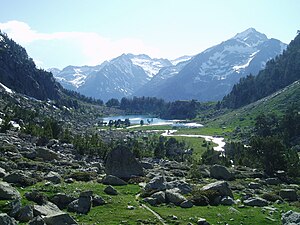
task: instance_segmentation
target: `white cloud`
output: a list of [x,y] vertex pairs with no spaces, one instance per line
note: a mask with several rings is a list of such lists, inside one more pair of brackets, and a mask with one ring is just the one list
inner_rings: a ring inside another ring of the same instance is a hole
[[[95,65],[100,63],[106,60],[116,57],[124,53],[130,53],[137,54],[144,53],[154,57],[158,57],[160,53],[159,49],[146,45],[142,40],[133,38],[122,38],[117,40],[113,40],[109,38],[104,37],[97,33],[93,32],[65,32],[45,33],[41,33],[32,29],[28,24],[20,21],[9,21],[5,23],[0,23],[0,28],[3,32],[7,33],[9,37],[24,46],[29,45],[34,45],[38,41],[51,41],[58,40],[62,41],[67,45],[73,44],[77,49],[78,54],[82,54],[83,61],[82,64]],[[60,51],[64,51],[61,48]]]

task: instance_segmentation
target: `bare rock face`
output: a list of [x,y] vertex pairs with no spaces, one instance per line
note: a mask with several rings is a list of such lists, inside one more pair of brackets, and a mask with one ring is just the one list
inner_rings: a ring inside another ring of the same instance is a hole
[[135,158],[133,154],[130,150],[127,149],[122,147],[118,147],[110,152],[107,157],[107,159],[105,165],[105,171],[107,175],[112,175],[126,180],[131,178],[134,177],[144,176],[144,174],[143,169],[141,165]]
[[18,189],[16,189],[7,183],[5,182],[0,182],[0,200],[12,200],[20,198],[20,193],[16,190]]

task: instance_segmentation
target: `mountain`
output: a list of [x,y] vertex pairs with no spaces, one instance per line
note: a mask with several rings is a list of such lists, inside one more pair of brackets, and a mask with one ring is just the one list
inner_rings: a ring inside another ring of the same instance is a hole
[[0,32],[0,83],[13,90],[19,93],[21,93],[40,100],[45,100],[50,99],[54,100],[59,99],[62,88],[60,84],[56,82],[51,73],[41,69],[37,69],[32,59],[27,54],[26,50],[15,42],[9,38],[8,38],[6,34]]
[[253,28],[249,28],[243,32],[239,33],[232,38],[208,49],[201,53],[195,56],[182,67],[177,70],[174,68],[174,76],[170,72],[168,78],[164,82],[154,89],[145,87],[144,92],[141,88],[136,94],[163,98],[167,100],[188,99],[196,99],[202,101],[212,101],[221,100],[232,88],[234,84],[238,82],[240,78],[250,74],[256,75],[265,65],[267,61],[279,54],[286,48],[287,45],[275,39],[268,39],[266,35],[258,32]]
[[265,69],[260,71],[256,77],[252,76],[248,76],[245,78],[241,79],[239,83],[235,85],[232,90],[228,95],[224,97],[222,104],[227,107],[232,108],[238,108],[240,107],[256,101],[273,93],[287,86],[300,79],[300,33],[298,33],[294,40],[289,44],[286,50],[283,54],[267,62]]
[[117,98],[119,99],[123,97],[130,96],[159,72],[163,68],[172,66],[172,63],[166,59],[161,59],[151,58],[147,55],[143,54],[139,55],[129,54],[124,54],[122,55],[107,62],[107,61],[97,66],[84,66],[80,67],[76,66],[69,66],[60,71],[53,69],[48,69],[54,72],[55,77],[65,88],[77,91],[87,96],[95,98],[99,98],[106,101],[111,98]]

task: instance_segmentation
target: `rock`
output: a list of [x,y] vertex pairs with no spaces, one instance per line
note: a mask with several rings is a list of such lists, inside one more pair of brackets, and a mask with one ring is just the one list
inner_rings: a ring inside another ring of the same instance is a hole
[[205,195],[201,195],[199,196],[193,196],[192,201],[194,205],[199,206],[205,206],[209,205],[209,200]]
[[253,197],[251,198],[250,198],[244,201],[244,204],[248,206],[256,206],[261,207],[266,206],[268,205],[268,201],[266,201],[266,200],[259,197]]
[[141,166],[145,169],[153,169],[153,164],[148,162],[141,162]]
[[229,187],[228,183],[225,181],[216,181],[218,182],[211,183],[201,188],[202,192],[203,191],[213,190],[218,192],[220,196],[231,196],[229,197],[233,198],[233,195],[231,189]]
[[34,202],[40,205],[45,204],[47,201],[47,197],[42,193],[35,190],[31,191],[33,192],[29,192],[25,193],[26,200],[27,199],[31,201],[35,201]]
[[37,216],[35,217],[27,224],[32,225],[46,225],[46,224],[42,218],[43,217]]
[[293,189],[281,189],[279,193],[280,197],[289,201],[297,201],[298,199],[298,197],[297,192]]
[[56,172],[51,171],[45,176],[45,180],[51,181],[52,183],[56,184],[61,183],[62,179],[62,177]]
[[62,213],[62,212],[56,205],[52,203],[47,201],[45,204],[41,205],[35,205],[33,206],[33,210],[34,216],[46,216],[55,214]]
[[70,203],[67,208],[69,212],[74,212],[82,214],[86,214],[90,211],[92,204],[92,193],[91,193],[83,192],[85,193],[81,193],[79,199],[77,199]]
[[299,212],[295,212],[291,210],[283,214],[282,215],[282,219],[281,217],[282,223],[284,225],[299,225],[300,223],[300,214]]
[[9,216],[16,218],[18,214],[21,209],[22,205],[21,203],[21,199],[19,199],[21,198],[17,199],[9,203],[9,207],[10,211],[8,214],[9,214]]
[[268,178],[264,181],[268,184],[271,185],[276,185],[280,184],[280,180],[277,178]]
[[0,225],[16,225],[18,224],[16,220],[13,218],[9,216],[5,213],[0,213]]
[[134,210],[136,208],[134,206],[128,205],[127,208],[129,210]]
[[57,159],[55,160],[59,159],[59,157],[57,153],[47,148],[44,148],[40,147],[35,149],[36,151],[36,157],[39,158],[43,159],[45,161],[51,161]]
[[0,167],[0,178],[2,178],[6,176],[7,174],[5,170],[6,169],[4,169]]
[[219,165],[213,165],[210,169],[210,175],[212,178],[226,180],[232,180],[233,178],[233,174],[231,172],[230,173],[226,167]]
[[167,201],[172,203],[176,205],[180,205],[182,202],[186,201],[186,198],[184,196],[177,192],[177,189],[172,189],[170,190],[166,190],[166,197]]
[[166,201],[166,195],[164,191],[161,191],[157,192],[151,195],[151,197],[155,199],[157,204],[165,203]]
[[209,225],[209,223],[205,220],[207,219],[201,218],[200,217],[197,221],[197,225]]
[[74,179],[72,178],[67,178],[66,180],[65,178],[65,183],[74,183]]
[[113,187],[109,185],[110,186],[107,186],[104,190],[105,193],[109,195],[118,195],[118,194],[117,190],[113,188]]
[[166,182],[165,178],[162,176],[157,176],[153,178],[146,184],[146,185],[144,189],[145,189],[146,192],[157,191],[159,191],[166,190],[166,186],[165,182]]
[[228,196],[226,196],[222,198],[220,202],[220,204],[229,206],[235,204],[234,200],[230,197]]
[[67,207],[71,202],[75,200],[75,198],[66,194],[62,193],[58,193],[54,195],[50,200],[50,201],[56,205],[61,209],[63,209]]
[[115,176],[111,175],[107,175],[102,181],[103,184],[116,186],[127,185],[127,183],[123,180]]
[[47,225],[75,225],[79,224],[68,214],[66,213],[61,212],[63,213],[54,214],[47,216],[43,218],[44,220]]
[[15,184],[21,186],[30,186],[36,183],[36,180],[32,178],[31,178],[24,174],[24,172],[18,171],[14,171],[13,173],[9,174],[3,178],[3,181],[7,181],[6,182]]
[[27,222],[31,220],[31,218],[32,220],[34,216],[33,215],[33,210],[32,206],[28,205],[27,205],[22,208],[20,210],[18,214],[18,218],[17,216],[18,221],[23,222]]
[[191,185],[184,181],[180,180],[174,180],[176,181],[167,182],[166,185],[166,189],[172,189],[177,188],[179,189],[181,194],[188,194],[192,192],[192,189]]
[[258,189],[262,186],[258,183],[254,182],[250,182],[248,185],[249,188],[252,189]]
[[145,176],[144,175],[143,169],[141,165],[135,158],[133,154],[130,150],[126,148],[119,147],[112,150],[112,151],[108,153],[105,165],[105,171],[107,175],[113,175],[125,180],[129,179],[133,177],[141,176]]
[[143,200],[148,203],[152,206],[156,206],[158,204],[155,198],[149,197],[145,198]]
[[182,208],[189,208],[193,207],[193,203],[189,200],[186,200],[184,201],[180,204],[181,209]]
[[5,182],[1,182],[0,180],[0,200],[12,200],[20,198],[20,194],[17,189],[16,189],[9,184]]
[[104,205],[106,204],[105,200],[100,196],[97,195],[93,197],[92,202],[92,206],[94,207]]

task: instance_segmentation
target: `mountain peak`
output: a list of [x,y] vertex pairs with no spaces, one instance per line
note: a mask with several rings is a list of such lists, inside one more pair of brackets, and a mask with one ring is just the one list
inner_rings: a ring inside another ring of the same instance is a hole
[[257,30],[253,28],[249,28],[244,31],[240,33],[237,33],[234,37],[234,39],[239,39],[244,41],[248,40],[246,39],[250,37],[255,37],[262,40],[266,40],[268,39],[266,35],[257,31]]

